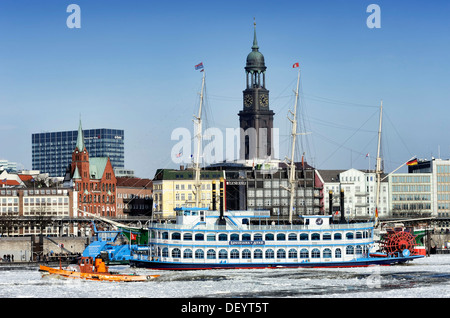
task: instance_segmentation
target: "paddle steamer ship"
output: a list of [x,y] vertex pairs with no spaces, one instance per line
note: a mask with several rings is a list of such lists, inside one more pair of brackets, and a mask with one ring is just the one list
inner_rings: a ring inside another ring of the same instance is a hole
[[[297,135],[297,105],[300,74],[299,70],[297,84],[295,107],[290,120],[292,124],[292,146],[290,162],[290,187],[285,189],[291,193],[289,224],[284,226],[269,221],[270,211],[222,211],[224,204],[220,204],[220,211],[210,211],[205,208],[176,208],[176,223],[151,223],[149,230],[149,247],[133,250],[130,260],[131,266],[159,269],[182,270],[239,268],[314,267],[347,267],[377,265],[387,265],[406,262],[422,256],[415,255],[412,244],[390,244],[385,246],[397,246],[385,253],[371,254],[374,245],[374,232],[378,215],[374,217],[373,222],[347,223],[342,213],[338,224],[332,223],[332,215],[302,215],[303,224],[294,224],[292,219],[293,203],[293,194],[296,190],[294,155],[295,151],[295,139]],[[201,137],[201,108],[205,75],[203,75],[199,114],[196,118],[198,149],[200,149]],[[195,179],[199,180],[199,165],[197,159],[194,164],[196,174]],[[221,179],[220,197],[223,201],[223,179]],[[380,161],[377,157],[377,170],[379,183]],[[196,197],[198,207],[198,191]]]

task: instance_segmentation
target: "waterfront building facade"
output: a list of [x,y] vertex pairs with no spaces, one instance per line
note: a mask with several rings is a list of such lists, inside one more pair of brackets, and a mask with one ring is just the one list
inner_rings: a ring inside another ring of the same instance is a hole
[[439,159],[433,158],[430,160],[418,160],[417,164],[408,166],[408,172],[412,174],[421,173],[431,173],[433,202],[432,205],[433,216],[439,218],[446,218],[450,217],[450,159]]
[[[3,236],[23,236],[43,234],[49,236],[77,235],[77,229],[73,222],[68,221],[76,215],[76,198],[72,188],[53,188],[4,188],[0,189],[0,234]],[[53,221],[58,219],[58,223]]]
[[[376,173],[372,171],[363,171],[355,169],[347,170],[319,170],[319,174],[324,183],[324,189],[323,193],[324,197],[325,214],[334,214],[341,210],[340,193],[342,190],[344,193],[344,216],[349,220],[361,220],[373,218],[375,214],[377,191]],[[378,208],[378,214],[380,218],[388,217],[390,212],[390,204],[388,180],[384,179],[381,183],[380,190],[380,196]],[[332,212],[330,213],[330,203],[329,205],[330,195],[332,199]],[[386,176],[383,174],[382,179]]]
[[[289,169],[284,163],[274,161],[252,166],[235,163],[214,164],[207,169],[215,169],[224,171],[225,175],[226,189],[226,208],[231,211],[248,210],[253,211],[262,210],[269,211],[269,217],[273,220],[282,221],[286,221],[289,216],[290,193],[287,189],[289,186]],[[294,196],[293,213],[293,218],[298,221],[302,215],[321,214],[323,211],[323,205],[322,184],[316,173],[316,170],[306,163],[296,163],[296,175],[297,185]]]
[[433,214],[432,206],[433,208],[432,173],[397,173],[389,176],[389,181],[391,204],[391,217],[429,217]]
[[117,177],[117,210],[116,217],[121,218],[126,218],[129,216],[151,216],[153,199],[153,183],[151,179],[130,177]]
[[[195,190],[194,170],[181,168],[180,170],[166,169],[158,169],[153,180],[153,208],[157,217],[162,218],[175,218],[175,213],[174,208],[185,207],[195,207],[195,199],[194,188]],[[202,170],[200,176],[201,189],[200,194],[199,207],[203,208],[207,207],[211,209],[215,208],[220,209],[219,195],[220,179],[224,174],[220,171]],[[215,205],[213,205],[213,188],[215,187],[217,193]]]
[[[64,177],[66,170],[71,163],[72,153],[75,147],[79,132],[76,130],[72,131],[46,132],[32,134],[32,170],[39,170],[43,173],[48,173],[52,177]],[[83,130],[84,141],[87,149],[91,157],[109,157],[114,168],[124,168],[124,131],[117,129],[109,129],[104,128],[100,129],[93,129]]]

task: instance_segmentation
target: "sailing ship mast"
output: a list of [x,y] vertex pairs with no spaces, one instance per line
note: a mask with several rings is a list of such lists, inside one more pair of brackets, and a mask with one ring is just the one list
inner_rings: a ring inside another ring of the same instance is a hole
[[378,138],[377,159],[376,164],[376,169],[377,191],[376,196],[375,217],[375,228],[378,224],[378,210],[380,197],[381,177],[382,170],[381,163],[380,151],[381,145],[381,140],[382,118],[382,113],[383,105],[381,100],[380,111],[379,123]]
[[197,141],[197,149],[195,157],[194,165],[195,177],[195,181],[194,185],[195,191],[194,196],[195,194],[195,206],[199,208],[201,190],[200,173],[200,156],[202,141],[202,119],[201,119],[203,99],[203,95],[205,80],[205,72],[202,64],[202,68],[201,72],[203,73],[202,82],[202,86],[200,94],[200,103],[199,105],[198,116],[194,116],[195,132],[195,137]]
[[289,189],[290,194],[289,217],[289,223],[292,224],[293,211],[294,205],[294,197],[296,188],[295,165],[294,158],[295,152],[295,148],[297,132],[297,116],[298,94],[299,89],[300,71],[299,67],[298,74],[297,86],[295,94],[295,101],[294,112],[288,111],[292,114],[293,118],[291,120],[288,116],[289,121],[292,123],[292,133],[291,131],[292,139],[291,151],[290,168],[289,182],[290,184]]

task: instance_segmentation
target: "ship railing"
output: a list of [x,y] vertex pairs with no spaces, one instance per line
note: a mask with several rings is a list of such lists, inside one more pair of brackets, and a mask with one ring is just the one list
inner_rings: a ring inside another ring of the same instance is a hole
[[[306,225],[256,225],[258,224],[246,225],[241,227],[235,226],[232,230],[264,231],[283,230],[349,230],[354,229],[369,228],[373,227],[373,222],[367,222],[365,223],[334,224],[332,224],[323,228],[319,228],[313,227]],[[152,228],[170,229],[179,230],[193,230],[192,225],[174,224],[160,223],[162,224],[153,224]],[[200,231],[205,230],[230,230],[230,226],[224,225],[210,224],[206,224],[199,228],[194,229]]]

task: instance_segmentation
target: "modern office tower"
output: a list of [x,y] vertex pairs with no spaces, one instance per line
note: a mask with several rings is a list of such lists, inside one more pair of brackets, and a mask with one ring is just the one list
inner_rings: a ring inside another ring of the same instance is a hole
[[[64,177],[67,168],[71,163],[72,157],[72,153],[75,148],[78,135],[78,130],[71,131],[48,132],[32,134],[32,170],[41,170],[41,173],[48,173],[52,177]],[[96,157],[109,157],[113,168],[124,168],[124,130],[103,128],[101,129],[91,129],[83,130],[84,142],[91,158]]]

